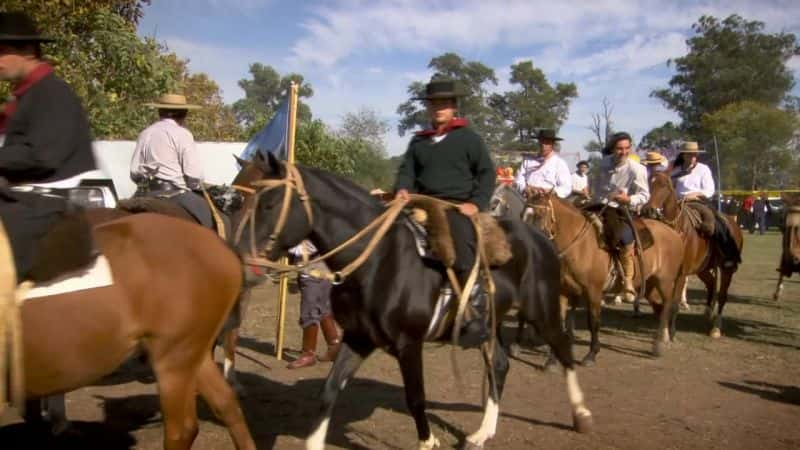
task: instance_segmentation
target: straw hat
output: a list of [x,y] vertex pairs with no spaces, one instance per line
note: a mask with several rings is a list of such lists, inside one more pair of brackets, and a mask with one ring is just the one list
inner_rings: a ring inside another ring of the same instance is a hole
[[700,149],[698,143],[694,141],[686,141],[682,146],[680,150],[680,153],[706,153],[705,150]]
[[161,109],[190,110],[202,108],[197,105],[188,104],[184,95],[166,93],[162,95],[156,103],[146,103],[145,106]]
[[667,161],[663,155],[658,152],[654,151],[649,151],[646,153],[646,157],[642,164],[649,165],[666,165]]

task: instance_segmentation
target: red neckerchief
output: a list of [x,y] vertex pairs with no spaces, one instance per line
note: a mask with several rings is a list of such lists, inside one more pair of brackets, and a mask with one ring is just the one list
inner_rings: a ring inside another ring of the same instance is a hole
[[420,131],[415,134],[418,136],[440,136],[445,134],[454,129],[468,126],[469,123],[467,119],[457,117],[452,119],[447,123],[435,129],[432,128]]
[[40,81],[46,76],[53,72],[52,67],[47,63],[42,63],[33,68],[35,69],[16,85],[13,94],[13,99],[6,104],[2,113],[0,113],[0,134],[5,131],[6,124],[16,110],[18,99],[33,86]]

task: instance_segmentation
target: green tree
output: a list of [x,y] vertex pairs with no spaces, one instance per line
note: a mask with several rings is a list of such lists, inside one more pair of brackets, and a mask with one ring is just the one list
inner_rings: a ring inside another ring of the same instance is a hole
[[310,121],[312,117],[311,110],[301,99],[313,97],[313,90],[310,84],[305,83],[302,75],[292,73],[282,77],[273,67],[259,63],[252,63],[249,68],[251,79],[245,79],[239,80],[238,85],[245,91],[245,97],[235,102],[233,108],[236,117],[240,124],[245,130],[245,136],[251,136],[258,132],[273,116],[276,110],[286,98],[292,81],[299,83],[298,94],[297,116],[299,122]]
[[379,117],[375,109],[363,108],[356,112],[346,114],[343,119],[341,127],[337,134],[346,141],[354,159],[354,172],[353,179],[360,184],[369,189],[377,187],[386,188],[393,183],[396,169],[388,159],[386,151],[385,136],[389,129],[387,121]]
[[668,151],[676,151],[680,145],[685,139],[684,134],[675,123],[669,121],[648,131],[639,143],[639,148],[645,150],[652,150],[661,152]]
[[353,149],[348,148],[348,141],[334,134],[320,119],[298,122],[295,151],[297,160],[306,165],[320,168],[353,179],[356,172],[355,158],[353,156]]
[[[103,139],[133,139],[148,122],[150,116],[143,104],[174,86],[175,71],[161,55],[162,48],[152,39],[140,39],[135,32],[136,21],[141,15],[141,7],[148,1],[98,0],[81,2],[69,0],[50,1],[6,0],[0,6],[1,11],[21,10],[30,14],[45,33],[54,38],[56,42],[42,46],[45,57],[54,65],[55,71],[70,84],[84,103],[95,137]],[[0,87],[6,95],[9,85]]]
[[703,138],[702,117],[732,103],[750,100],[776,106],[785,101],[794,84],[793,74],[786,64],[793,56],[800,55],[800,48],[794,34],[784,32],[772,34],[764,33],[764,22],[748,21],[737,15],[732,15],[722,20],[709,16],[702,16],[693,26],[694,36],[687,41],[690,53],[667,63],[675,65],[676,73],[669,82],[669,88],[654,90],[651,95],[663,101],[667,107],[677,112],[683,121],[682,128],[696,138]]
[[[459,101],[459,116],[469,119],[476,131],[491,145],[497,140],[499,119],[496,113],[487,103],[488,96],[487,85],[497,85],[497,79],[494,70],[477,61],[466,61],[460,56],[454,53],[445,53],[430,60],[428,68],[436,72],[434,76],[447,78],[455,80],[465,95]],[[420,101],[415,99],[424,95],[427,81],[414,81],[406,88],[410,99],[398,106],[397,111],[401,118],[398,124],[398,132],[400,136],[404,136],[406,132],[419,128],[426,128],[430,126],[429,119],[424,104]]]
[[554,87],[550,84],[542,71],[534,67],[532,61],[523,61],[511,66],[511,76],[509,81],[517,88],[502,95],[496,94],[492,96],[491,104],[500,112],[508,128],[513,129],[513,136],[512,145],[523,146],[531,142],[538,129],[545,128],[559,129],[567,117],[571,100],[577,97],[577,89],[574,83],[557,83]]
[[800,124],[796,113],[783,110],[770,105],[749,101],[745,101],[731,104],[712,114],[708,114],[703,117],[703,126],[718,139],[722,177],[725,186],[752,189],[769,187],[782,188],[779,181],[789,179],[787,173],[794,165],[792,140]]

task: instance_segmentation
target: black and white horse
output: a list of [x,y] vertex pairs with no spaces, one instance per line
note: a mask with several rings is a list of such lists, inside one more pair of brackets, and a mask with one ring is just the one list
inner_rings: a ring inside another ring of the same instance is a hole
[[[405,387],[407,405],[415,421],[421,450],[439,445],[426,419],[422,350],[443,280],[443,270],[418,256],[413,234],[398,219],[365,262],[332,291],[332,305],[336,319],[344,331],[342,347],[324,385],[320,412],[307,443],[307,448],[322,449],[335,400],[367,356],[379,347],[397,358]],[[282,186],[259,192],[254,213],[254,236],[256,248],[265,248],[265,243],[273,242],[265,255],[274,262],[289,249],[308,237],[323,254],[343,243],[385,211],[385,207],[354,183],[318,169],[297,167],[303,185]],[[563,330],[559,313],[559,265],[554,248],[544,236],[515,217],[500,222],[507,234],[513,250],[512,260],[492,272],[497,290],[495,299],[498,312],[508,311],[512,302],[520,305],[522,315],[548,343],[565,369],[568,396],[571,403],[574,425],[578,431],[589,431],[593,418],[585,405],[574,367],[570,340]],[[486,352],[490,388],[480,429],[467,438],[466,447],[479,448],[495,434],[499,412],[499,402],[509,366],[507,356],[501,345],[496,342],[491,362]],[[270,156],[268,161],[257,157],[246,170],[259,170],[264,179],[285,179],[286,167]],[[365,249],[366,242],[360,241],[327,260],[332,271],[342,269]],[[276,226],[284,206],[285,188],[293,190],[284,226]],[[245,238],[238,246],[242,254],[251,251],[251,244]]]

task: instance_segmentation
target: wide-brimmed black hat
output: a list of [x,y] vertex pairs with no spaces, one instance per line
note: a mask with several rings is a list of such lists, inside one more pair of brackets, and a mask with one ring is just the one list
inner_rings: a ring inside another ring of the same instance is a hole
[[540,129],[535,136],[536,139],[539,140],[547,139],[555,141],[559,141],[563,140],[562,138],[557,136],[555,130],[551,129]]
[[22,12],[0,12],[0,42],[52,42],[54,39],[41,35],[36,28],[35,24],[31,18],[26,14]]
[[426,85],[425,95],[414,98],[417,100],[426,100],[450,98],[457,98],[465,96],[465,93],[461,90],[457,81],[445,79],[434,79]]

